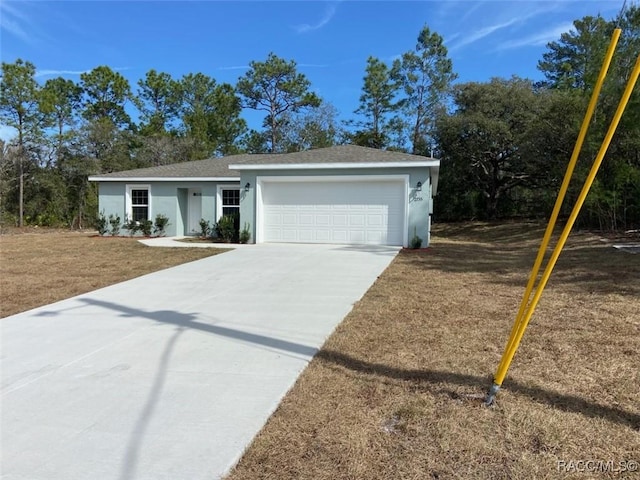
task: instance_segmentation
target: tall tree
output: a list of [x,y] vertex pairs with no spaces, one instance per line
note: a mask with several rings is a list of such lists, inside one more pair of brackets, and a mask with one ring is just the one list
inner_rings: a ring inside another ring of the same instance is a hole
[[125,104],[131,97],[131,92],[128,80],[119,73],[114,71],[109,66],[99,66],[88,72],[80,75],[81,85],[84,93],[83,116],[89,121],[101,121],[107,119],[117,126],[129,125],[131,120],[125,109]]
[[[454,91],[455,113],[439,119],[437,140],[443,154],[443,171],[450,165],[455,166],[455,172],[465,175],[469,183],[456,185],[463,191],[450,192],[454,198],[458,194],[464,194],[465,190],[474,189],[484,197],[485,217],[492,220],[498,216],[501,202],[508,199],[509,192],[520,185],[530,185],[536,180],[540,162],[545,159],[526,158],[522,151],[527,139],[527,127],[534,120],[539,103],[531,81],[515,78],[508,80],[494,78],[488,83],[468,83],[456,86]],[[443,190],[447,188],[443,182]]]
[[243,99],[245,107],[266,112],[264,124],[268,131],[270,142],[270,152],[276,152],[281,151],[281,139],[280,129],[282,125],[284,115],[288,113],[295,113],[307,107],[317,107],[321,101],[319,97],[309,90],[311,83],[305,75],[297,72],[296,62],[292,60],[288,62],[278,57],[274,53],[270,53],[265,62],[252,61],[248,72],[238,80],[236,88]]
[[[580,97],[585,103],[594,87],[598,72],[614,28],[621,27],[622,34],[612,61],[583,150],[583,156],[590,163],[598,150],[611,120],[640,49],[640,5],[631,4],[615,19],[608,21],[599,16],[595,17],[588,16],[575,21],[573,29],[561,35],[559,41],[550,42],[538,66],[545,76],[547,86]],[[610,229],[633,228],[640,224],[640,116],[640,92],[637,87],[632,94],[617,131],[610,144],[606,158],[602,165],[579,220],[584,224]]]
[[28,145],[36,142],[42,131],[42,118],[39,108],[40,87],[35,80],[35,66],[31,63],[19,59],[12,63],[2,62],[2,79],[0,85],[0,120],[7,125],[17,129],[17,148],[16,156],[18,167],[19,189],[19,226],[23,227],[24,219],[24,194],[25,164],[29,158]]
[[145,78],[138,81],[138,91],[133,101],[141,114],[141,130],[145,135],[164,134],[169,130],[174,120],[178,118],[180,110],[182,96],[180,82],[173,79],[169,74],[152,69],[146,73]]
[[260,154],[269,153],[269,141],[265,132],[251,129],[241,138],[241,150],[243,153]]
[[183,96],[182,119],[188,135],[193,140],[195,149],[192,155],[194,159],[205,158],[215,154],[222,155],[235,153],[238,139],[246,130],[246,123],[240,116],[242,110],[241,103],[232,86],[226,83],[218,85],[215,80],[201,73],[185,75],[181,82],[181,89]]
[[370,56],[367,61],[366,73],[360,99],[360,105],[354,112],[364,116],[365,120],[357,124],[363,128],[354,134],[354,141],[358,144],[375,148],[383,148],[388,144],[390,127],[387,115],[397,110],[398,105],[394,102],[394,98],[398,91],[398,84],[392,79],[390,69],[385,63],[374,57]]
[[65,140],[65,133],[66,129],[73,127],[77,116],[81,101],[82,89],[71,80],[58,77],[58,78],[47,80],[42,90],[40,105],[41,111],[49,116],[55,128],[55,135],[54,133],[56,160],[61,160],[63,147]]
[[395,61],[392,68],[391,76],[401,86],[405,96],[400,100],[399,105],[404,115],[404,121],[411,144],[411,151],[415,154],[426,154],[429,150],[432,139],[436,116],[445,109],[446,96],[450,93],[451,83],[458,77],[453,71],[452,61],[448,57],[447,49],[444,45],[442,37],[425,26],[418,35],[417,42],[414,50],[404,53],[401,58]]
[[538,67],[543,73],[547,80],[547,84],[555,88],[573,88],[582,90],[593,89],[609,39],[613,30],[613,26],[599,15],[595,17],[589,16],[573,22],[574,27],[571,31],[561,34],[560,40],[551,42],[547,45],[548,51],[543,54],[543,59],[538,62]]
[[320,106],[308,109],[307,111],[296,114],[285,114],[282,131],[284,150],[288,152],[308,150],[311,149],[329,147],[337,144],[341,131],[338,121],[338,113],[336,108],[331,104],[323,101]]

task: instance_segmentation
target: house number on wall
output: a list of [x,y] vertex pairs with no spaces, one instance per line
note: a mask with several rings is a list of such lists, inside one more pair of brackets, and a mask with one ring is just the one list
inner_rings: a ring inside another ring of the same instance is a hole
[[420,197],[416,196],[415,198],[414,196],[414,201],[423,201],[423,197]]

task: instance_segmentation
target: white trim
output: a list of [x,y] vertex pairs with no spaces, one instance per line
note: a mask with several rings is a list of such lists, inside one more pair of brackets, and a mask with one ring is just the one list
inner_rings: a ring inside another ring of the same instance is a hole
[[126,184],[125,207],[125,219],[123,219],[123,223],[133,218],[132,211],[132,203],[131,194],[132,190],[147,190],[148,194],[148,206],[147,204],[148,212],[147,219],[152,219],[152,203],[151,184]]
[[353,169],[376,168],[396,168],[419,167],[439,167],[441,160],[430,160],[426,161],[383,162],[381,162],[323,163],[309,163],[287,164],[232,164],[228,166],[232,170],[290,170],[299,169],[303,170],[318,169]]
[[[240,183],[236,184],[220,185],[217,186],[216,199],[216,217],[213,222],[217,222],[222,216],[222,211],[223,207],[222,202],[222,190],[240,190]],[[238,206],[238,214],[240,211],[240,206]]]
[[240,177],[111,177],[91,176],[87,179],[90,181],[103,182],[134,182],[138,181],[151,182],[175,182],[198,181],[209,181],[240,182]]
[[373,180],[395,182],[404,182],[405,186],[403,233],[403,246],[408,247],[409,205],[409,195],[411,190],[410,181],[410,176],[407,174],[400,174],[396,175],[336,175],[314,176],[256,176],[256,243],[264,243],[264,237],[262,187],[264,183],[277,182],[314,182],[318,181],[331,182],[346,182],[369,181]]

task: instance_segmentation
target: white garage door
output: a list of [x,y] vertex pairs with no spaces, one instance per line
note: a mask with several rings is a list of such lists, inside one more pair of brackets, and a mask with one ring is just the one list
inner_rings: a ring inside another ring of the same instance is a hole
[[264,182],[262,186],[263,235],[262,242],[290,242],[315,243],[402,245],[404,228],[405,185],[404,181],[314,181],[288,182],[272,181]]

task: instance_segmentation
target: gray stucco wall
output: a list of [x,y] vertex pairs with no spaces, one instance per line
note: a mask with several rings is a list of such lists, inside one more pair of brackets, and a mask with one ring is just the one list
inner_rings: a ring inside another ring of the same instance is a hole
[[[188,218],[188,189],[200,189],[201,211],[201,217],[213,223],[217,221],[216,215],[217,189],[218,185],[237,185],[237,182],[190,182],[186,181],[176,182],[124,182],[99,182],[99,211],[104,213],[107,217],[111,214],[118,214],[124,223],[126,216],[126,196],[127,186],[144,185],[150,185],[151,206],[149,217],[152,221],[159,213],[168,216],[170,225],[166,229],[167,236],[184,235],[194,233],[187,230]],[[123,230],[121,234],[126,235],[127,231]]]
[[[246,223],[250,223],[251,243],[255,243],[256,233],[256,193],[257,177],[278,176],[325,176],[338,175],[343,176],[352,175],[356,176],[367,175],[409,175],[408,235],[409,242],[416,233],[423,241],[422,247],[427,246],[430,240],[430,213],[432,213],[432,193],[430,181],[430,170],[427,166],[422,168],[346,169],[320,170],[291,170],[281,171],[267,170],[245,171],[241,172],[241,194],[240,217],[242,227]],[[422,191],[416,191],[416,186],[419,181],[422,185]],[[245,192],[244,187],[246,183],[250,183],[250,190]]]

